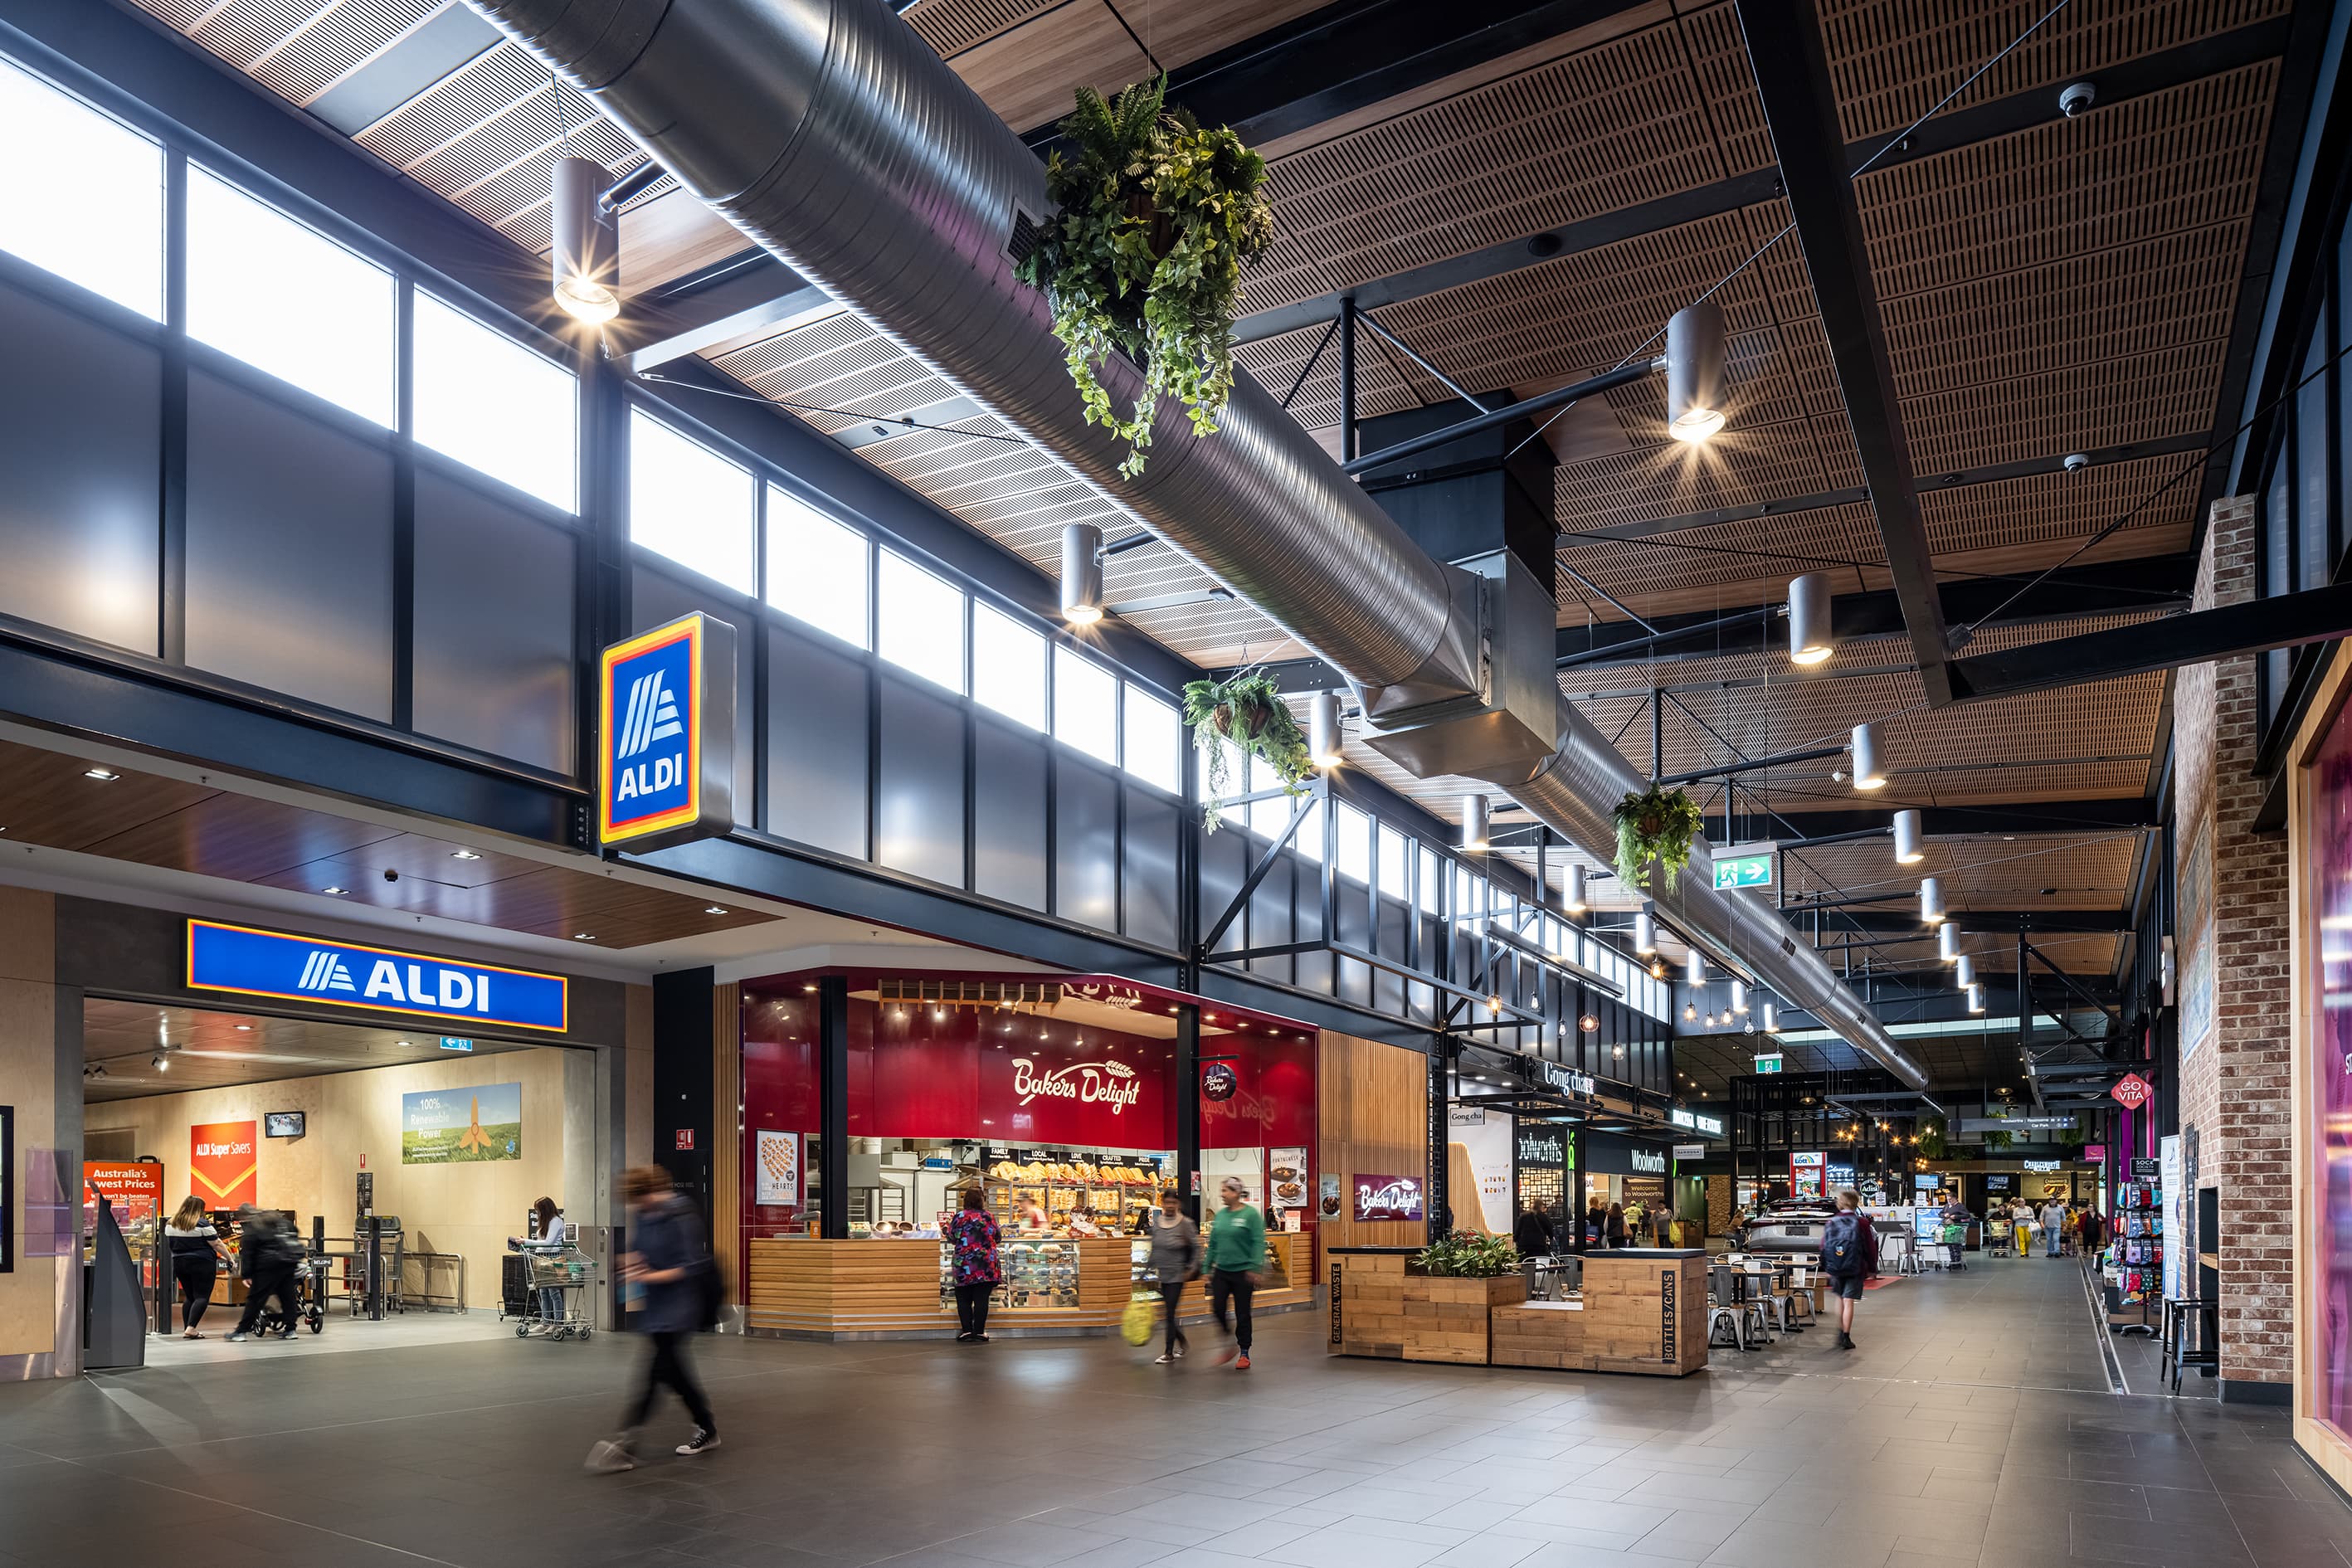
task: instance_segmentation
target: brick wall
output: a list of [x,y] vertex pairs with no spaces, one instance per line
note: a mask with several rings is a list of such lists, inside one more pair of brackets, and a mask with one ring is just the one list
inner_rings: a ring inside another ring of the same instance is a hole
[[[2179,1091],[2180,1130],[2198,1131],[2199,1185],[2220,1188],[2220,1237],[2198,1237],[2200,1249],[2218,1251],[2221,1266],[2222,1378],[2240,1384],[2291,1383],[2293,1247],[2289,1136],[2291,991],[2288,969],[2287,837],[2251,831],[2263,790],[2251,772],[2262,726],[2254,657],[2184,668],[2175,689],[2176,875],[2203,834],[2210,833],[2215,1017],[2212,1035],[2200,1045],[2185,1037]],[[2257,541],[2253,497],[2218,501],[2211,513],[2194,598],[2199,610],[2253,598]],[[2179,973],[2189,975],[2196,932],[2179,931]]]

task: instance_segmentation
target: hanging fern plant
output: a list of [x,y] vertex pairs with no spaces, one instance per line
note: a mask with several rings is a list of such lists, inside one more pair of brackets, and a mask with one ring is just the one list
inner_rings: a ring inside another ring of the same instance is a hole
[[1654,784],[1640,794],[1627,794],[1612,812],[1618,837],[1614,866],[1619,878],[1627,887],[1648,889],[1649,865],[1654,861],[1664,869],[1665,890],[1674,891],[1679,873],[1690,860],[1693,842],[1703,823],[1699,810],[1679,788],[1668,789]]
[[[1204,130],[1186,110],[1166,110],[1164,78],[1131,85],[1108,104],[1091,87],[1076,89],[1076,111],[1058,127],[1075,154],[1049,156],[1046,192],[1058,207],[1015,270],[1020,280],[1045,290],[1087,421],[1106,426],[1130,447],[1120,473],[1131,479],[1144,468],[1156,404],[1165,395],[1185,406],[1196,436],[1213,435],[1233,384],[1231,331],[1242,267],[1265,250],[1273,237],[1272,205],[1260,190],[1267,165],[1229,129]],[[1097,372],[1113,353],[1123,353],[1145,373],[1145,387],[1125,416],[1114,410]]]
[[1225,681],[1196,680],[1183,688],[1184,722],[1192,728],[1202,756],[1205,829],[1213,834],[1220,824],[1220,799],[1234,792],[1225,741],[1245,755],[1258,757],[1273,769],[1285,790],[1293,795],[1304,794],[1313,769],[1307,741],[1270,674],[1246,672]]
[[1931,1117],[1921,1122],[1916,1143],[1919,1157],[1928,1160],[1941,1160],[1947,1156],[1946,1122],[1942,1117]]

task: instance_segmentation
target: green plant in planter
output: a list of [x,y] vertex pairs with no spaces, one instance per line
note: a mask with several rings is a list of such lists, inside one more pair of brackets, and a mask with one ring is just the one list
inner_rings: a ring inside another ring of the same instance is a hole
[[2013,1134],[2008,1131],[1988,1131],[1982,1134],[1983,1145],[1988,1152],[1996,1152],[2008,1149],[2013,1142]]
[[1612,813],[1618,837],[1614,863],[1618,877],[1627,887],[1647,889],[1650,864],[1654,861],[1664,869],[1666,891],[1674,891],[1679,872],[1690,862],[1693,840],[1702,826],[1701,812],[1681,789],[1652,785],[1643,793],[1626,795]]
[[1183,721],[1192,730],[1202,756],[1205,828],[1213,834],[1220,823],[1220,798],[1233,792],[1227,752],[1219,741],[1229,741],[1244,754],[1259,757],[1274,770],[1285,789],[1293,795],[1304,794],[1314,768],[1307,742],[1271,674],[1245,672],[1223,682],[1203,679],[1189,683],[1183,689]]
[[1917,1136],[1917,1152],[1920,1157],[1930,1160],[1939,1160],[1947,1157],[1946,1122],[1941,1117],[1930,1117],[1922,1122]]
[[[1155,406],[1163,395],[1182,402],[1197,436],[1213,435],[1233,384],[1231,331],[1241,268],[1273,239],[1272,205],[1260,190],[1267,167],[1229,128],[1203,129],[1187,110],[1166,110],[1164,78],[1131,85],[1108,103],[1091,87],[1076,89],[1076,111],[1057,128],[1074,151],[1049,156],[1046,192],[1058,207],[1016,269],[1018,279],[1046,292],[1067,366],[1090,422],[1106,426],[1130,446],[1120,473],[1131,479],[1144,468]],[[1099,366],[1117,352],[1143,370],[1146,384],[1126,417],[1117,413],[1098,378]]]
[[1457,1233],[1427,1247],[1412,1260],[1422,1272],[1432,1277],[1467,1278],[1498,1278],[1518,1271],[1521,1260],[1509,1238],[1498,1236]]

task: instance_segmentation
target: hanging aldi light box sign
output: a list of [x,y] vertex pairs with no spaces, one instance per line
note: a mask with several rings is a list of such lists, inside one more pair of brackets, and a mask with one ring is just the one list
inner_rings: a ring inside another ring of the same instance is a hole
[[186,982],[193,988],[556,1032],[568,1028],[568,981],[559,976],[194,919],[187,924]]
[[600,844],[648,849],[727,833],[732,827],[736,674],[735,629],[727,623],[696,612],[607,647],[602,655],[598,694],[600,722],[598,803]]

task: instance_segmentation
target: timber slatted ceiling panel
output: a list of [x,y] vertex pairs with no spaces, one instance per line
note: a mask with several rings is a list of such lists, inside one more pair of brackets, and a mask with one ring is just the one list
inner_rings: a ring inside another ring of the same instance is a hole
[[[1848,141],[1905,128],[2051,9],[2046,0],[1975,0],[1966,5],[1921,4],[1918,0],[1826,0],[1821,8],[1822,26]],[[2287,14],[2290,0],[2074,0],[1953,102],[1949,112],[2038,87],[2056,88],[2100,68]]]
[[[1861,897],[1879,893],[1912,893],[1921,877],[1937,876],[1950,908],[1964,915],[1968,909],[2115,909],[2126,897],[2141,849],[2142,833],[2125,829],[2098,835],[2033,835],[2003,841],[2000,837],[1930,838],[1924,861],[1915,866],[1895,867],[1885,840],[1874,840],[1796,851],[1783,857],[1787,895]],[[1916,907],[1908,901],[1886,903],[1885,910],[1901,912]]]
[[926,0],[905,13],[907,22],[940,55],[947,58],[1013,28],[1045,13],[1060,8],[1065,0]]
[[2074,541],[2092,534],[2147,501],[2127,530],[2190,525],[2197,507],[2196,487],[2184,481],[2149,501],[2167,481],[2198,459],[2193,453],[2099,466],[2078,474],[2051,473],[1928,492],[1920,497],[1930,547],[1937,555],[2042,540]]

